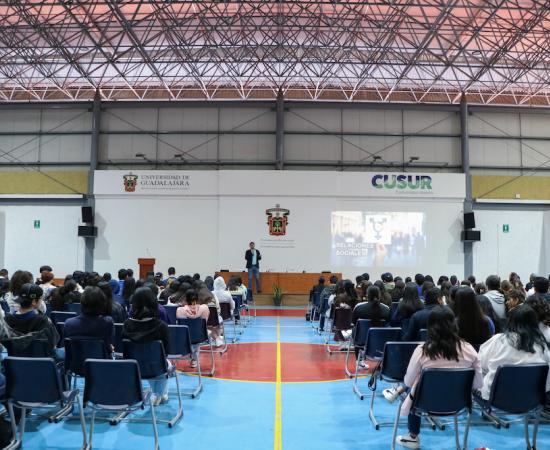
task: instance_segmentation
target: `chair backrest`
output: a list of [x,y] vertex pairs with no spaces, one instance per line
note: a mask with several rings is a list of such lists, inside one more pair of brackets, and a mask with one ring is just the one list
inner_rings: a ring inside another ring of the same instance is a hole
[[438,369],[423,369],[421,376],[414,394],[412,406],[412,411],[417,410],[435,415],[454,415],[465,409],[471,410],[472,402],[472,387],[475,371],[471,368]]
[[312,294],[312,303],[314,306],[319,307],[320,305],[320,294],[322,294],[318,291],[314,291]]
[[231,295],[235,303],[235,312],[239,312],[238,311],[241,307],[243,303],[243,298],[242,294],[233,294]]
[[183,357],[188,355],[192,353],[191,344],[191,337],[188,326],[182,325],[169,325],[169,335],[170,333],[169,347],[167,350],[168,358],[175,357]]
[[232,318],[231,311],[231,307],[230,303],[226,302],[220,302],[220,310],[222,318],[223,322]]
[[141,377],[138,362],[134,360],[116,360],[94,359],[87,359],[85,363],[85,373],[84,404],[90,402],[94,404],[124,408],[125,407],[131,406],[143,401],[143,394],[141,384]]
[[81,304],[79,303],[70,303],[66,304],[67,309],[69,312],[73,312],[77,314],[77,315],[81,313]]
[[84,376],[85,372],[84,368],[86,359],[109,359],[110,355],[106,352],[105,343],[101,340],[76,339],[65,338],[65,370],[79,376]]
[[182,319],[178,319],[178,325],[184,325],[188,327],[191,339],[191,343],[194,345],[203,343],[208,341],[208,335],[207,331],[206,320],[202,318],[186,318]]
[[51,357],[50,345],[46,339],[41,339],[25,340],[24,346],[17,343],[18,338],[3,340],[2,343],[6,349],[9,356],[17,357],[38,358],[47,358]]
[[6,397],[16,402],[29,403],[37,403],[50,404],[62,401],[62,386],[56,366],[55,361],[51,358],[36,358],[14,357],[10,356],[4,359],[4,363],[6,380]]
[[385,343],[383,354],[381,369],[381,375],[383,379],[398,381],[403,381],[411,358],[413,353],[420,343],[418,342],[392,342],[390,341]]
[[176,316],[176,312],[178,308],[178,306],[171,305],[168,305],[164,306],[165,309],[170,322],[170,324],[176,324],[177,320]]
[[354,347],[364,347],[366,339],[371,323],[370,319],[358,319],[355,325],[353,333],[354,338]]
[[123,351],[123,326],[125,326],[121,323],[114,323],[114,340],[113,344],[115,348],[115,352],[121,354]]
[[399,341],[401,334],[401,328],[393,327],[371,327],[368,331],[365,346],[365,353],[367,357],[374,358],[378,358],[382,357],[385,344],[390,341]]
[[548,364],[530,364],[526,365],[505,365],[498,367],[492,384],[489,402],[491,406],[512,414],[517,414],[526,413],[540,406],[545,404],[546,395],[545,392],[546,384],[549,368]]
[[352,328],[352,318],[353,310],[350,308],[343,308],[339,307],[335,308],[334,312],[333,329],[338,330],[347,330]]
[[66,311],[51,311],[50,316],[50,317],[54,323],[63,322],[70,318],[76,317],[78,313]]
[[424,342],[427,341],[428,334],[428,330],[426,329],[421,329],[419,332],[419,340]]
[[139,364],[141,376],[144,379],[158,378],[162,375],[167,373],[167,366],[165,352],[163,345],[161,341],[135,342],[125,339],[123,342],[123,355],[124,359],[129,359],[136,360]]
[[209,306],[209,315],[207,323],[207,326],[210,326],[215,327],[220,325],[217,309],[215,306]]

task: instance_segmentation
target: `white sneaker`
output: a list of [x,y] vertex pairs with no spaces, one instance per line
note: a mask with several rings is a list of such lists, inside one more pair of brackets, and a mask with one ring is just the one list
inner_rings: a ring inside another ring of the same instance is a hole
[[406,448],[415,449],[419,449],[420,447],[420,440],[419,436],[413,437],[412,437],[410,433],[405,434],[407,435],[402,435],[397,437],[396,442],[397,444]]
[[218,337],[215,341],[215,345],[216,347],[220,347],[224,345],[224,339],[222,337]]
[[361,361],[358,365],[360,370],[368,371],[369,370],[369,366],[365,361]]
[[168,394],[163,394],[161,397],[160,404],[164,404],[168,403],[169,399],[169,398]]
[[394,387],[392,388],[384,389],[382,393],[385,398],[388,402],[392,403],[396,400],[399,395],[399,394],[398,390]]
[[161,401],[161,396],[157,396],[156,394],[152,394],[151,399],[151,405],[155,407],[160,405]]

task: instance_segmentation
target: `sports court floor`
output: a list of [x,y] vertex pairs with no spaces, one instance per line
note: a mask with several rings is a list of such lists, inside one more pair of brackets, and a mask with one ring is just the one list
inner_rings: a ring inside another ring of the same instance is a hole
[[[217,370],[214,378],[204,378],[204,390],[197,399],[184,398],[184,418],[171,430],[164,424],[159,424],[160,449],[218,450],[303,450],[308,449],[323,450],[390,449],[391,427],[383,427],[377,432],[368,419],[369,397],[362,401],[352,393],[352,380],[345,379],[343,369],[344,356],[334,354],[329,356],[320,344],[321,339],[304,319],[303,311],[290,310],[274,311],[265,310],[247,327],[238,344],[234,344],[224,356],[216,356]],[[94,449],[132,450],[153,448],[152,426],[148,423],[123,423],[114,427],[105,422],[97,422],[93,444]],[[24,444],[25,449],[72,449],[81,447],[81,435],[78,421],[70,421],[57,424],[39,423],[31,419],[28,423]],[[468,449],[484,447],[497,450],[525,448],[522,425],[518,423],[507,429],[498,430],[489,426],[479,426],[471,428]],[[423,449],[454,449],[454,433],[451,426],[444,431],[433,431],[427,427],[423,427],[421,436]],[[376,400],[376,410],[379,420],[394,420],[397,405],[390,405],[379,394]],[[540,427],[538,449],[550,449],[550,424]],[[177,401],[173,396],[170,403],[157,409],[157,418],[175,412]],[[196,380],[194,376],[183,376],[182,388],[191,387]],[[402,419],[400,432],[406,431],[406,420]],[[208,368],[208,360],[204,357],[201,361]],[[362,379],[363,387],[367,391],[366,379]],[[138,415],[149,417],[147,411]]]

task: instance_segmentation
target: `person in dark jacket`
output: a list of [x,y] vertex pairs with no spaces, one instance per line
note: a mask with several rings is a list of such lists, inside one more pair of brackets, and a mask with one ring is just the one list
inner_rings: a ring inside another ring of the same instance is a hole
[[56,346],[59,340],[59,336],[54,325],[47,316],[38,313],[37,308],[44,292],[41,287],[32,283],[26,283],[21,288],[20,294],[15,300],[19,305],[19,309],[16,313],[6,315],[5,320],[6,324],[14,331],[22,335],[28,335],[33,334],[34,338],[47,340],[51,357],[60,360],[64,360],[64,349],[57,349]]
[[319,326],[319,330],[323,332],[326,316],[326,312],[328,308],[328,301],[329,297],[335,293],[336,289],[336,284],[338,280],[337,276],[332,275],[329,280],[329,285],[324,287],[320,295],[320,307]]
[[408,283],[405,287],[402,298],[400,300],[391,320],[391,326],[400,327],[404,330],[408,328],[408,323],[413,314],[424,307],[419,295],[416,283]]
[[[148,287],[141,287],[137,289],[132,297],[132,306],[133,316],[124,322],[122,337],[132,341],[140,343],[155,341],[161,341],[167,353],[168,349],[169,341],[169,330],[167,325],[158,316],[158,310],[156,297],[152,290]],[[168,402],[168,381],[165,377],[159,380],[149,380],[150,387],[154,394],[152,402],[155,405]]]
[[428,317],[435,308],[448,308],[442,305],[441,291],[437,288],[431,288],[425,292],[425,307],[422,309],[417,311],[411,316],[407,330],[403,336],[403,341],[415,341],[420,339],[420,329],[427,329]]
[[114,339],[114,324],[112,318],[107,316],[103,316],[106,302],[105,295],[99,287],[95,286],[87,286],[81,297],[81,314],[75,317],[66,320],[64,330],[64,337],[74,339],[86,339],[90,340],[95,339],[103,341],[108,354],[111,354],[114,349],[113,345]]
[[262,257],[260,252],[255,247],[255,243],[250,241],[249,248],[245,253],[246,267],[248,271],[248,290],[252,292],[252,280],[255,279],[256,283],[256,287],[257,293],[261,293],[259,263]]
[[78,284],[74,279],[70,279],[65,281],[64,285],[53,290],[49,298],[49,304],[50,302],[54,311],[68,311],[67,304],[80,303],[80,299],[81,295],[78,289]]

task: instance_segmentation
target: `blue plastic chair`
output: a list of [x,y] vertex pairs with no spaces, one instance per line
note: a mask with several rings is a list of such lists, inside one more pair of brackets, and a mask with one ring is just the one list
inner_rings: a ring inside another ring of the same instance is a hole
[[345,363],[345,374],[351,379],[354,375],[349,369],[349,362],[352,344],[353,343],[354,350],[358,351],[364,349],[364,347],[368,331],[371,325],[371,319],[358,319],[353,329],[352,336],[348,344]]
[[[465,411],[467,412],[467,420],[465,426],[463,448],[466,449],[472,409],[472,386],[475,372],[473,368],[467,369],[427,369],[423,370],[415,390],[410,413],[422,416],[438,416],[447,417],[452,416],[454,420],[456,450],[461,450],[458,425],[458,415]],[[391,449],[395,450],[395,443],[398,427],[400,414],[404,400],[409,394],[405,394],[401,398],[394,424]]]
[[157,380],[166,378],[175,377],[176,381],[176,392],[178,400],[178,410],[173,418],[166,420],[157,419],[159,421],[166,422],[171,429],[183,416],[183,409],[179,384],[179,378],[177,377],[175,365],[171,366],[168,365],[163,345],[161,341],[154,341],[139,343],[133,342],[129,340],[123,340],[123,355],[124,359],[136,360],[139,363],[141,378],[147,380]]
[[426,329],[421,329],[419,332],[419,340],[425,342],[427,341],[428,335],[428,330]]
[[[207,322],[207,327],[214,327],[218,328],[222,327],[223,328],[216,306],[209,305],[209,316]],[[224,343],[222,347],[214,349],[214,353],[224,354],[228,349],[225,333],[223,333],[223,339]]]
[[[330,321],[331,325],[327,327],[325,335],[325,350],[330,354],[341,350],[334,351],[331,346],[332,345],[331,341],[332,337],[335,333],[353,329],[352,328],[352,318],[353,310],[350,308],[337,307],[332,309],[331,314],[332,320]],[[351,334],[349,338],[344,340],[344,343],[351,341]]]
[[[524,436],[528,450],[535,449],[540,418],[546,401],[546,384],[549,368],[548,364],[528,364],[524,365],[503,365],[498,368],[491,386],[490,396],[488,400],[483,400],[477,392],[473,399],[482,407],[482,415],[488,418],[498,429],[502,426],[508,429],[509,423],[499,418],[495,411],[503,412],[507,415],[519,415],[524,417]],[[533,444],[530,443],[528,426],[529,420],[534,417]]]
[[114,323],[114,340],[113,344],[115,348],[115,357],[118,358],[122,358],[123,350],[123,324],[121,323]]
[[73,312],[65,311],[51,311],[50,316],[50,317],[54,324],[58,323],[59,322],[66,322],[66,320],[77,316],[77,313]]
[[[6,396],[12,431],[12,440],[7,448],[22,448],[25,430],[27,409],[57,405],[63,410],[76,401],[79,408],[79,416],[82,429],[83,439],[82,449],[87,446],[86,426],[78,389],[64,391],[55,361],[51,358],[22,358],[9,356],[4,361],[6,380]],[[21,415],[18,434],[14,406],[21,409]]]
[[79,303],[70,303],[66,304],[67,309],[69,312],[73,312],[77,314],[77,315],[81,313],[81,304]]
[[144,408],[149,405],[154,434],[155,450],[158,450],[158,434],[155,411],[151,403],[151,394],[142,390],[141,376],[138,362],[134,360],[121,360],[87,359],[85,365],[84,408],[91,407],[92,413],[89,443],[87,449],[91,450],[96,412],[102,411],[123,413],[127,414]]
[[179,306],[169,305],[164,306],[164,307],[171,325],[177,323],[176,313]]
[[73,379],[74,386],[76,386],[76,381],[78,377],[84,377],[85,373],[85,361],[88,359],[111,359],[111,355],[107,353],[104,342],[101,340],[78,339],[64,338],[65,350],[65,371],[67,375]]
[[394,422],[380,423],[376,419],[374,411],[374,402],[378,381],[385,381],[393,383],[403,383],[411,357],[413,353],[421,342],[386,342],[383,353],[381,364],[373,373],[369,382],[369,388],[373,391],[370,405],[369,416],[376,430],[379,430],[381,425],[390,425]]
[[6,349],[9,356],[29,358],[51,358],[50,346],[47,340],[43,339],[36,339],[28,342],[28,346],[22,346],[16,342],[20,339],[16,337],[2,341],[2,344]]
[[208,336],[206,320],[201,318],[183,318],[177,320],[177,325],[184,325],[188,327],[191,339],[191,344],[199,346],[197,357],[198,364],[200,364],[200,353],[205,352],[200,348],[203,346],[208,345],[211,359],[211,368],[209,372],[205,372],[207,376],[213,376],[215,372],[215,362],[213,346]]
[[[174,361],[174,365],[177,366],[177,362],[188,358],[192,355],[191,340],[190,332],[188,327],[183,325],[170,325],[169,328],[170,337],[167,358],[170,360]],[[191,391],[181,391],[181,394],[189,396],[192,398],[196,398],[203,389],[202,377],[202,373],[199,359],[197,362],[198,382],[195,388]]]
[[231,342],[234,343],[238,340],[238,335],[241,333],[237,330],[235,322],[235,317],[231,313],[231,307],[230,303],[226,302],[220,302],[220,314],[222,318],[223,324],[224,336],[224,340],[227,341],[227,336],[225,328],[225,324],[229,322],[232,324],[233,332],[233,337]]
[[378,361],[382,361],[383,352],[386,342],[399,341],[401,336],[401,328],[393,327],[371,327],[368,331],[364,347],[359,353],[356,361],[355,376],[353,388],[354,393],[362,400],[365,398],[366,394],[359,389],[358,380],[359,368],[363,362],[367,359]]

